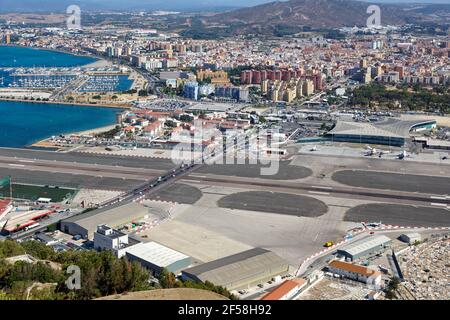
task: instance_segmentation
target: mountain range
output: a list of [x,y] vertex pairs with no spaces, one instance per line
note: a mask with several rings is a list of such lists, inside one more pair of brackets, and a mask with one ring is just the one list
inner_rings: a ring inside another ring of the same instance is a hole
[[245,4],[240,0],[193,0],[189,1],[183,0],[173,0],[169,1],[161,0],[129,0],[125,1],[119,0],[1,0],[0,11],[4,13],[10,12],[27,13],[64,12],[69,5],[78,5],[82,10],[89,11],[136,11],[159,10],[184,11],[196,11],[221,10],[224,8],[235,8],[256,5],[269,0],[246,0]]
[[[275,25],[298,26],[307,26],[315,28],[332,28],[348,26],[365,26],[367,19],[371,14],[366,12],[370,3],[352,0],[291,0],[289,1],[278,1],[247,8],[240,9],[215,15],[204,20],[205,24],[210,26],[217,25],[239,25],[242,33],[247,33],[252,29],[265,29]],[[386,25],[399,25],[414,22],[431,20],[450,21],[450,4],[384,4],[378,4],[381,10],[381,24]]]

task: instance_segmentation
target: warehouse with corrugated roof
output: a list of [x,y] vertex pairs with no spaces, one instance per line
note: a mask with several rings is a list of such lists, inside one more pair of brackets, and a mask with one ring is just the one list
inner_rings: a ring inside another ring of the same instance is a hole
[[155,242],[149,242],[147,243],[141,243],[132,247],[126,251],[127,258],[131,261],[136,261],[146,268],[152,271],[156,275],[160,273],[163,268],[170,272],[177,274],[181,270],[190,266],[191,262],[191,257]]
[[256,248],[196,266],[182,271],[182,278],[185,280],[190,280],[198,282],[204,282],[208,281],[214,284],[225,287],[229,290],[233,290],[247,288],[266,282],[279,275],[286,275],[289,271],[289,266],[286,261],[271,251],[261,248]]
[[375,254],[382,253],[391,245],[392,241],[390,238],[384,235],[376,235],[378,236],[373,236],[367,239],[364,239],[351,244],[337,250],[338,254],[343,256],[352,261],[371,256]]
[[71,217],[62,221],[60,229],[63,232],[73,235],[79,235],[86,239],[93,239],[93,235],[99,225],[107,225],[114,228],[145,217],[149,212],[147,208],[135,202],[132,202],[121,206],[110,209],[99,209]]

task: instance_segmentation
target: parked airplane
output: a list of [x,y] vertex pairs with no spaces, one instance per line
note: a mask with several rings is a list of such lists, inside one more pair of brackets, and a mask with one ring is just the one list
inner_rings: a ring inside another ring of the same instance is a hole
[[375,148],[369,147],[371,146],[366,146],[365,153],[366,156],[372,156],[376,154],[377,154],[377,149]]
[[406,158],[406,157],[410,157],[410,154],[408,153],[404,150],[399,154],[397,155],[398,159],[402,160]]
[[388,154],[391,152],[388,150],[379,150],[375,148],[373,148],[369,146],[367,146],[365,150],[365,156],[371,156],[378,155],[380,159],[383,155]]
[[312,152],[318,151],[317,146],[313,146],[310,150]]

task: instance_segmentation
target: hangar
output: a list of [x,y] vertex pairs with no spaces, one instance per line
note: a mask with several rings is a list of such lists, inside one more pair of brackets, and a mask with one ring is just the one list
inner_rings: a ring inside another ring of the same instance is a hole
[[289,270],[289,266],[286,261],[271,251],[261,248],[255,248],[240,253],[199,265],[182,271],[182,279],[200,282],[204,282],[208,281],[214,284],[225,287],[229,290],[248,288],[255,285],[269,281],[275,276],[287,274]]
[[383,252],[391,245],[392,241],[390,238],[384,235],[379,235],[377,236],[373,236],[367,239],[364,239],[348,245],[341,249],[336,250],[338,254],[343,256],[347,259],[353,261],[371,256]]
[[125,205],[109,209],[100,209],[91,211],[83,214],[77,215],[61,221],[60,231],[73,235],[80,235],[86,239],[93,239],[94,232],[97,230],[97,226],[106,224],[111,227],[114,228],[145,217],[148,213],[148,209],[137,203],[132,202]]
[[155,242],[148,242],[139,244],[127,250],[126,253],[127,258],[131,261],[138,261],[141,265],[150,270],[156,275],[160,273],[163,268],[168,271],[176,274],[181,270],[190,266],[191,262],[191,257]]
[[430,130],[436,127],[436,120],[426,120],[408,121],[392,118],[391,118],[377,122],[360,122],[342,121],[338,120],[334,128],[326,134],[332,141],[347,142],[363,143],[396,146],[400,147],[404,145],[407,139],[410,138],[412,133],[426,130]]

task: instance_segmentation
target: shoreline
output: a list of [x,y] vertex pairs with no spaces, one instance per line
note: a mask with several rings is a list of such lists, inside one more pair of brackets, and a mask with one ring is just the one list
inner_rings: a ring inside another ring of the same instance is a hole
[[[76,135],[80,136],[85,135],[93,135],[109,131],[115,128],[118,124],[117,123],[109,125],[80,131],[76,131],[64,133],[60,133],[57,135]],[[23,148],[27,149],[34,148],[38,148],[55,149],[55,151],[57,151],[62,148],[51,143],[49,140],[52,137],[49,137],[42,139],[26,146]]]
[[67,102],[49,101],[44,101],[40,100],[40,101],[33,100],[17,99],[4,98],[0,97],[0,103],[1,101],[12,102],[16,102],[34,104],[58,104],[76,107],[97,107],[102,108],[123,109],[131,109],[133,105],[125,104],[121,105],[109,104],[98,104],[76,103]]
[[[86,64],[77,65],[71,66],[74,67],[86,68],[101,67],[109,66],[112,62],[104,57],[89,52],[77,53],[62,49],[47,48],[43,47],[26,46],[18,44],[0,44],[0,47],[14,47],[35,50],[40,50],[65,54],[81,57],[86,57],[94,60]],[[133,105],[129,103],[117,104],[112,104],[104,103],[100,104],[80,103],[60,101],[50,101],[23,99],[15,99],[0,97],[0,102],[4,101],[7,102],[15,102],[31,104],[50,104],[57,105],[57,104],[76,107],[93,107],[102,108],[121,109],[124,111],[133,107]],[[52,149],[52,151],[58,152],[62,148],[54,145],[48,140],[52,137],[48,137],[18,148],[19,149],[31,149],[35,148]],[[117,122],[110,125],[85,130],[65,133],[64,132],[57,134],[70,135],[92,135],[111,130],[117,126]],[[132,87],[135,85],[136,79],[133,79]],[[33,89],[28,91],[33,92]]]

